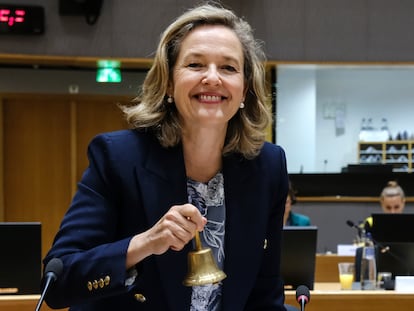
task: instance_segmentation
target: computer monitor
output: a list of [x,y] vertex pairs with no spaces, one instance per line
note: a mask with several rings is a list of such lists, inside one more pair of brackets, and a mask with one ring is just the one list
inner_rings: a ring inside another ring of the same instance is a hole
[[40,294],[41,265],[41,224],[37,222],[0,222],[0,294]]
[[317,226],[285,226],[283,229],[283,234],[281,260],[281,272],[285,285],[285,289],[296,289],[298,286],[303,285],[307,286],[312,291],[314,287],[315,266],[317,242]]
[[393,279],[397,276],[414,276],[414,214],[387,214],[372,214],[373,221],[372,230],[372,236],[377,249],[377,271],[381,272],[392,272]]
[[414,242],[414,214],[401,214],[379,213],[372,214],[373,223],[371,231],[373,240],[380,242]]

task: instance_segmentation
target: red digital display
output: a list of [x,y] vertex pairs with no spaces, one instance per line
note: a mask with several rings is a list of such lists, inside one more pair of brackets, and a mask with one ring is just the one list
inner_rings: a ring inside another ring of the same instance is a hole
[[43,7],[37,6],[24,6],[10,5],[0,4],[0,34],[40,34],[44,32],[44,11]]
[[26,11],[22,9],[17,9],[13,11],[12,11],[8,9],[0,9],[0,23],[7,23],[9,27],[13,27],[16,23],[24,23],[25,19]]

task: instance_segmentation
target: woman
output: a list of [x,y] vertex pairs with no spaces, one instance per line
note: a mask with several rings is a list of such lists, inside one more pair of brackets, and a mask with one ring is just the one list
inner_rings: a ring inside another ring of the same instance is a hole
[[405,194],[403,190],[400,186],[396,181],[389,181],[386,186],[382,191],[380,197],[380,201],[381,207],[384,213],[402,213],[404,209],[405,205]]
[[311,224],[310,219],[308,216],[301,214],[292,212],[292,205],[296,204],[296,198],[295,191],[293,188],[291,183],[289,183],[289,188],[288,193],[285,204],[284,221],[284,226],[310,226]]
[[[399,184],[395,181],[389,181],[382,191],[379,199],[381,207],[384,213],[388,213],[397,214],[403,213],[405,206],[405,194],[403,190]],[[370,216],[365,219],[364,223],[364,227],[367,232],[371,232],[373,224],[373,218]]]
[[[88,151],[89,165],[80,182],[76,194],[44,263],[58,257],[63,263],[63,272],[48,295],[47,303],[53,307],[71,306],[72,310],[283,310],[284,294],[279,268],[281,228],[288,184],[284,151],[279,147],[265,142],[264,130],[269,125],[270,117],[266,104],[262,50],[254,39],[249,25],[230,11],[219,7],[204,5],[184,13],[166,29],[161,38],[153,64],[145,80],[137,104],[125,109],[127,119],[134,129],[99,135],[90,143]],[[203,246],[211,248],[218,265],[228,276],[217,284],[189,287],[182,286],[182,282],[187,272],[187,254],[194,248],[190,242],[199,230]]]

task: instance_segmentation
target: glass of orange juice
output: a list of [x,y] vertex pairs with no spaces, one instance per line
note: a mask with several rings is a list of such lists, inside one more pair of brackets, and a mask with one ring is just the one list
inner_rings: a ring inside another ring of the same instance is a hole
[[348,262],[341,262],[339,263],[338,264],[339,274],[339,278],[342,291],[343,290],[351,290],[354,279],[354,272],[355,266],[354,268],[354,263]]

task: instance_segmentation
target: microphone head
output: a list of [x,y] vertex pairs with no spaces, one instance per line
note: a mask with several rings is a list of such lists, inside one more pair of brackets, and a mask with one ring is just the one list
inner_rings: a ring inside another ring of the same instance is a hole
[[305,300],[305,304],[309,302],[310,300],[310,292],[308,287],[304,285],[301,285],[297,287],[296,292],[296,299],[300,304],[300,300],[304,299]]
[[352,227],[356,227],[353,221],[349,220],[346,221],[346,222],[348,226]]
[[45,268],[44,273],[46,275],[50,273],[54,274],[56,278],[59,277],[63,270],[63,263],[61,259],[57,258],[52,258],[47,264]]

